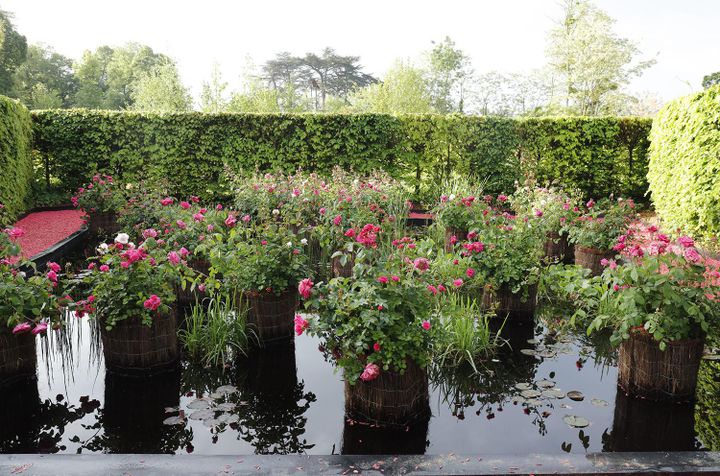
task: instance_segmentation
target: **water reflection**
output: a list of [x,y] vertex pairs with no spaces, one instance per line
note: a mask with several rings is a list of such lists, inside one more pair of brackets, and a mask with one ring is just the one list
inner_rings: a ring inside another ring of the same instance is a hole
[[58,395],[53,399],[40,400],[37,381],[33,379],[25,379],[0,389],[0,453],[59,453],[67,448],[62,444],[66,428],[71,423],[84,417],[98,408],[99,402],[83,396],[78,407],[66,401],[63,395]]
[[429,444],[428,437],[428,430],[430,418],[429,408],[426,416],[402,428],[394,427],[381,427],[360,423],[346,417],[343,431],[342,454],[347,455],[415,455],[424,454]]
[[238,366],[240,392],[238,396],[241,400],[236,402],[239,416],[238,436],[252,445],[256,454],[293,454],[302,453],[314,447],[303,438],[307,421],[306,412],[317,397],[311,392],[305,392],[304,381],[298,381],[295,354],[294,341],[254,350]]
[[701,363],[698,379],[698,385],[696,393],[697,400],[695,416],[696,428],[699,440],[702,442],[703,446],[711,451],[720,451],[720,362],[706,360]]
[[624,452],[667,451],[692,451],[696,449],[694,425],[694,403],[680,404],[653,402],[628,396],[619,388],[616,395],[614,417],[612,431],[606,441],[605,450]]
[[105,403],[94,425],[85,428],[98,430],[96,436],[83,444],[82,448],[90,451],[110,453],[158,453],[171,454],[189,445],[193,436],[192,429],[163,425],[167,409],[178,407],[180,397],[180,369],[148,377],[130,377],[107,372],[105,379]]

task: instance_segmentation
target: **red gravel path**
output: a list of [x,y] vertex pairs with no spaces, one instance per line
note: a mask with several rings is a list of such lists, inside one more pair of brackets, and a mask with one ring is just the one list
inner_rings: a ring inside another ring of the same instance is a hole
[[17,222],[14,226],[20,228],[25,232],[23,236],[19,238],[19,243],[22,247],[23,257],[29,258],[49,248],[79,230],[85,224],[82,218],[83,212],[79,210],[60,210],[58,211],[45,211],[32,213]]

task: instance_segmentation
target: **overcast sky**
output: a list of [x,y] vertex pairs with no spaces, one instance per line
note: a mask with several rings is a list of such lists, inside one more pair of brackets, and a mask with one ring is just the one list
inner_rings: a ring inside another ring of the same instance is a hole
[[[477,72],[491,71],[518,72],[543,66],[546,34],[561,14],[557,0],[365,0],[361,2],[337,0],[197,0],[127,0],[119,1],[85,0],[0,0],[0,8],[14,13],[16,26],[30,41],[49,44],[62,54],[78,59],[84,50],[105,44],[118,45],[131,41],[147,44],[157,51],[169,54],[177,61],[184,81],[196,95],[216,60],[226,79],[236,88],[248,54],[258,65],[282,51],[300,54],[332,46],[341,54],[357,55],[368,72],[381,76],[396,58],[416,58],[436,40],[449,36],[470,56]],[[720,0],[596,0],[597,4],[617,20],[616,31],[636,42],[646,58],[657,58],[657,64],[631,85],[632,92],[654,92],[667,99],[699,89],[702,76],[720,69]]]

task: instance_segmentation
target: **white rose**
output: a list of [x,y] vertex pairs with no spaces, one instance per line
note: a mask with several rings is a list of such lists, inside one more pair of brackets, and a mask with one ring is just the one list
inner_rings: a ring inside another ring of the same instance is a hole
[[292,242],[287,242],[286,245],[287,247],[291,248],[293,246]]
[[455,194],[451,194],[449,197],[449,201],[450,199],[451,201],[455,199],[456,198]]
[[101,254],[105,254],[108,252],[109,246],[105,243],[101,243],[97,249],[98,253]]
[[117,243],[123,244],[124,245],[128,244],[130,236],[126,233],[119,233],[116,237],[114,241]]
[[272,214],[275,215],[279,215],[280,213],[279,209],[273,209]]
[[304,238],[301,240],[301,244],[303,245],[307,245],[308,241],[306,238]]

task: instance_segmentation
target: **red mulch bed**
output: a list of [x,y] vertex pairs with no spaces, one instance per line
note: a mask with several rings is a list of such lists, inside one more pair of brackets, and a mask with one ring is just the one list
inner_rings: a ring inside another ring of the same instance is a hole
[[17,222],[14,226],[23,229],[24,235],[17,240],[22,248],[22,257],[29,258],[49,248],[77,231],[84,225],[83,214],[82,210],[61,210],[57,211],[45,211],[32,213]]

